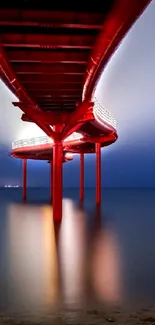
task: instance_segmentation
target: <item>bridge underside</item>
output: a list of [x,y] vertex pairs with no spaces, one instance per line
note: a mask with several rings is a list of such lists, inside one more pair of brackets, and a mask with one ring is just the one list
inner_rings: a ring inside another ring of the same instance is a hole
[[[102,108],[95,110],[93,96],[98,81],[108,61],[126,33],[148,4],[150,0],[109,0],[90,2],[88,6],[78,1],[70,3],[62,2],[57,3],[45,0],[35,6],[31,0],[11,1],[5,0],[0,5],[0,58],[1,78],[20,101],[13,104],[23,111],[22,120],[37,124],[53,142],[51,157],[48,150],[44,153],[37,152],[39,160],[45,157],[53,163],[53,211],[55,219],[61,219],[62,213],[62,164],[65,151],[63,143],[66,138],[76,131],[81,133],[85,142],[78,149],[77,145],[67,149],[66,151],[83,153],[97,151],[97,178],[98,186],[97,203],[101,201],[100,180],[100,150],[101,146],[109,145],[117,139],[117,131],[115,125],[109,122],[109,116],[104,121]],[[12,155],[24,157],[24,171],[26,172],[25,156],[28,158],[28,151],[18,152],[14,150]],[[36,149],[29,154],[36,157]],[[26,183],[24,174],[24,185]]]

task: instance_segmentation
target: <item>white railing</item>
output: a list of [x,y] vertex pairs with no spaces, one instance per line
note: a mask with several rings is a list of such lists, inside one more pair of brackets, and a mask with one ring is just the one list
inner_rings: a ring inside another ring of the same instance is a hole
[[73,132],[72,134],[65,139],[64,140],[65,142],[69,141],[78,140],[82,138],[83,137],[82,134],[77,132]]
[[[12,143],[12,149],[14,149],[18,148],[34,146],[46,144],[52,144],[53,142],[53,140],[46,135],[44,136],[36,137],[25,139],[17,140]],[[65,142],[69,141],[80,140],[78,139],[82,138],[82,134],[75,132],[73,132],[70,136],[65,139]]]
[[[116,129],[116,121],[112,114],[100,105],[100,104],[96,98],[94,100],[93,114],[94,113],[95,120],[102,125],[104,124],[104,122]],[[20,148],[25,147],[35,146],[45,144],[52,144],[53,142],[53,140],[47,136],[45,135],[46,136],[34,137],[26,139],[17,140],[12,143],[12,149]],[[71,135],[64,140],[65,142],[69,141],[73,141],[78,140],[81,138],[82,138],[82,134],[81,134],[77,132],[73,132]]]
[[12,143],[12,149],[23,147],[35,146],[44,144],[48,144],[52,143],[52,138],[51,140],[48,136],[44,135],[46,136],[35,137],[26,139],[17,140]]
[[103,123],[105,122],[111,126],[115,129],[117,128],[116,121],[113,115],[107,110],[101,106],[101,105],[95,97],[94,102],[93,112],[95,117],[95,118],[98,122],[102,124]]

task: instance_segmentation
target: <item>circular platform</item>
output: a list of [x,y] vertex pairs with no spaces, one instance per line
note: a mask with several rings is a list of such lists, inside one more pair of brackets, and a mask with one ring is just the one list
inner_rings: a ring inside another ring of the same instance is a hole
[[[96,98],[92,113],[94,118],[90,121],[87,121],[79,128],[78,132],[74,132],[68,137],[63,141],[63,149],[64,157],[63,161],[65,162],[73,159],[73,153],[95,153],[95,143],[100,142],[102,147],[107,146],[115,142],[117,138],[116,121],[110,112],[101,106]],[[46,135],[36,137],[31,137],[24,139],[17,140],[12,143],[12,150],[11,155],[16,158],[27,159],[52,160],[53,144],[53,140]]]

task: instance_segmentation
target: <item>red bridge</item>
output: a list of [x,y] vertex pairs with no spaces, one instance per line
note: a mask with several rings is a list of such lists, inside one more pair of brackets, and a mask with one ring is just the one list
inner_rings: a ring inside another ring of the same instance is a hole
[[80,162],[80,199],[83,200],[84,194],[84,153],[96,152],[96,203],[100,205],[101,197],[101,147],[112,144],[117,138],[116,124],[111,114],[94,99],[94,92],[98,81],[109,59],[126,33],[145,8],[150,0],[105,0],[101,2],[89,3],[89,7],[85,8],[83,4],[77,1],[73,4],[66,3],[57,5],[45,0],[34,8],[33,1],[13,1],[12,5],[6,0],[0,8],[0,40],[1,44],[0,53],[1,78],[8,87],[18,98],[20,102],[12,103],[23,111],[22,120],[36,123],[46,134],[43,140],[31,139],[27,142],[14,142],[12,150],[12,156],[23,159],[23,196],[26,200],[26,165],[27,159],[45,159],[50,161],[52,173],[51,182],[53,209],[54,219],[60,220],[62,216],[62,163],[71,159],[74,152],[79,153],[81,157]]

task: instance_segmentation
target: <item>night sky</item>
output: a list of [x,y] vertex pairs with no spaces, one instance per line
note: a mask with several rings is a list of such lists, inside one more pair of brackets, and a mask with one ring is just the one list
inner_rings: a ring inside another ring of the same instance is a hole
[[[119,138],[116,143],[106,148],[102,149],[102,185],[106,187],[155,187],[155,40],[154,36],[155,24],[155,2],[153,1],[149,6],[144,13],[132,28],[108,64],[102,76],[96,91],[96,96],[103,106],[113,113],[117,121],[118,131]],[[0,100],[1,104],[0,109],[1,116],[0,123],[0,185],[6,183],[21,184],[21,161],[9,157],[12,141],[23,136],[23,132],[30,126],[20,120],[21,111],[10,103],[16,99],[6,88],[0,81]],[[28,186],[49,186],[49,166],[48,162],[28,161]],[[79,186],[79,157],[75,156],[73,161],[64,165],[64,186],[75,187]],[[95,183],[95,155],[87,155],[85,159],[85,187],[94,187]]]

